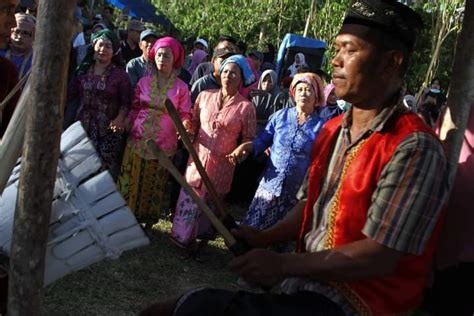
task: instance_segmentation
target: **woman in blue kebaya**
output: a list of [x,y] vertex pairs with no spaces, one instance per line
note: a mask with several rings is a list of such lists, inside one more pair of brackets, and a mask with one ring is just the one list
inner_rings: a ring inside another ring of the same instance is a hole
[[297,106],[279,110],[273,115],[265,128],[254,141],[242,144],[228,156],[236,163],[242,161],[251,153],[258,155],[270,147],[270,157],[255,195],[242,224],[262,230],[271,226],[283,218],[286,214],[297,202],[296,194],[305,176],[310,161],[312,146],[324,122],[319,115],[321,107],[324,101],[323,87],[321,79],[313,73],[302,73],[294,76],[290,89],[290,94],[295,100]]

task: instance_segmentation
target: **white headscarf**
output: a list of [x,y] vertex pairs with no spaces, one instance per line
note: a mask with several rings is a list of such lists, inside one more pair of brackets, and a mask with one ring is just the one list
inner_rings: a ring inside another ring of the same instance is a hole
[[[307,66],[305,59],[305,55],[302,53],[297,53],[295,56],[295,60],[294,62],[288,69],[290,72],[289,76],[293,78],[296,73],[297,75],[298,67],[303,66]],[[299,59],[299,63],[296,62],[296,57],[300,58]]]

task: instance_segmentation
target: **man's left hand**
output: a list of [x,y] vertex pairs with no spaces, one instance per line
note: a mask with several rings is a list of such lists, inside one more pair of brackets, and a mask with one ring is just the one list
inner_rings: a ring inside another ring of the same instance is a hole
[[283,255],[266,249],[252,249],[252,250],[243,255],[233,259],[230,264],[231,269],[237,273],[246,281],[251,285],[256,286],[260,286],[265,288],[269,288],[277,284],[283,280],[284,276],[282,272],[283,260]]

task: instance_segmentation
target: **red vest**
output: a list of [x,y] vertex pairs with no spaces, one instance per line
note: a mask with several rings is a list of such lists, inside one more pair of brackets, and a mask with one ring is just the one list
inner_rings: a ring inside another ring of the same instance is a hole
[[[334,210],[332,224],[327,231],[331,238],[327,248],[332,248],[367,238],[361,232],[367,220],[367,212],[371,204],[372,195],[377,186],[378,180],[383,169],[390,160],[396,148],[407,136],[416,132],[423,132],[435,135],[418,116],[412,113],[407,113],[400,116],[394,116],[387,121],[382,131],[373,133],[364,143],[346,170],[342,179],[338,206]],[[418,306],[422,299],[422,294],[432,257],[434,245],[438,235],[441,221],[439,221],[431,238],[423,254],[419,256],[411,255],[403,255],[393,274],[362,281],[335,284],[362,314],[386,315],[407,312]],[[314,157],[310,169],[309,193],[299,237],[299,249],[302,250],[304,236],[311,228],[314,204],[319,196],[323,181],[326,175],[332,151],[341,128],[342,115],[325,124],[313,148]]]

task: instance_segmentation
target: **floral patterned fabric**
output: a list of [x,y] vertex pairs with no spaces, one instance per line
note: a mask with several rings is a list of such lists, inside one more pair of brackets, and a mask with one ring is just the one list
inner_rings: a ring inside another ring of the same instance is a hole
[[[209,90],[200,93],[196,101],[193,116],[193,126],[197,132],[194,147],[207,173],[217,192],[223,197],[230,189],[235,166],[230,163],[226,156],[232,152],[238,145],[239,141],[244,142],[251,140],[255,136],[256,124],[256,118],[255,107],[241,95],[238,93],[220,107],[222,96],[221,90]],[[172,229],[172,237],[184,245],[188,245],[204,232],[212,231],[209,221],[201,213],[197,206],[182,189],[178,201]],[[186,180],[202,198],[206,199],[207,191],[197,170],[194,161],[190,157],[186,172]]]
[[261,153],[270,146],[270,156],[255,196],[243,221],[244,224],[261,229],[266,229],[282,219],[286,214],[297,202],[296,194],[303,181],[310,162],[312,145],[322,127],[324,122],[319,116],[319,109],[316,109],[304,123],[300,125],[297,121],[297,112],[295,107],[287,109],[283,109],[276,112],[267,125],[265,129],[253,142],[255,156]]
[[[153,92],[152,84],[156,84],[156,80],[151,76],[146,76],[140,79],[136,87],[134,99],[129,114],[129,120],[131,124],[131,128],[129,138],[129,143],[136,153],[140,154],[144,158],[151,159],[155,158],[152,154],[146,151],[147,132],[154,135],[150,135],[160,149],[169,153],[175,151],[177,146],[177,133],[173,122],[171,118],[164,108],[159,99],[159,94],[155,96],[156,100],[151,102]],[[166,91],[166,96],[173,104],[179,113],[182,121],[191,119],[191,103],[188,86],[180,79],[175,78],[172,86]],[[152,131],[146,129],[147,126],[152,128]]]
[[168,173],[165,168],[161,166],[155,156],[146,143],[148,139],[154,139],[158,147],[170,157],[175,153],[177,142],[177,136],[174,124],[160,99],[160,95],[166,95],[171,101],[179,113],[183,121],[191,118],[190,109],[191,102],[187,85],[178,78],[172,77],[168,82],[168,86],[159,94],[156,77],[146,76],[138,81],[132,106],[129,115],[129,119],[132,127],[130,133],[127,149],[118,183],[119,189],[131,209],[135,214],[138,220],[153,224],[162,212],[163,195],[165,190],[168,177]]
[[68,92],[68,101],[79,98],[79,106],[76,116],[76,120],[80,120],[88,135],[95,147],[102,161],[104,168],[110,171],[113,177],[118,176],[124,144],[124,137],[123,133],[113,132],[109,127],[110,122],[117,117],[121,109],[127,113],[131,102],[132,92],[130,81],[126,72],[115,65],[111,63],[102,75],[93,75],[93,66],[84,74],[76,76],[71,82]]
[[[255,108],[251,103],[238,93],[219,109],[219,105],[222,95],[221,90],[209,90],[201,92],[196,101],[193,114],[193,126],[197,130],[197,134],[194,144],[194,148],[198,154],[201,162],[205,168],[218,193],[224,194],[229,192],[235,167],[229,161],[225,156],[231,153],[239,144],[239,139],[242,143],[254,139],[256,128],[256,113]],[[188,162],[186,173],[186,179],[189,184],[194,187],[201,187],[202,180],[191,157]]]
[[166,169],[160,165],[159,161],[152,159],[148,160],[144,159],[134,152],[130,146],[127,146],[125,152],[120,175],[118,182],[118,188],[123,197],[127,202],[128,207],[132,210],[139,222],[143,222],[151,224],[155,223],[163,213],[162,207],[163,197],[168,177],[168,173]]

